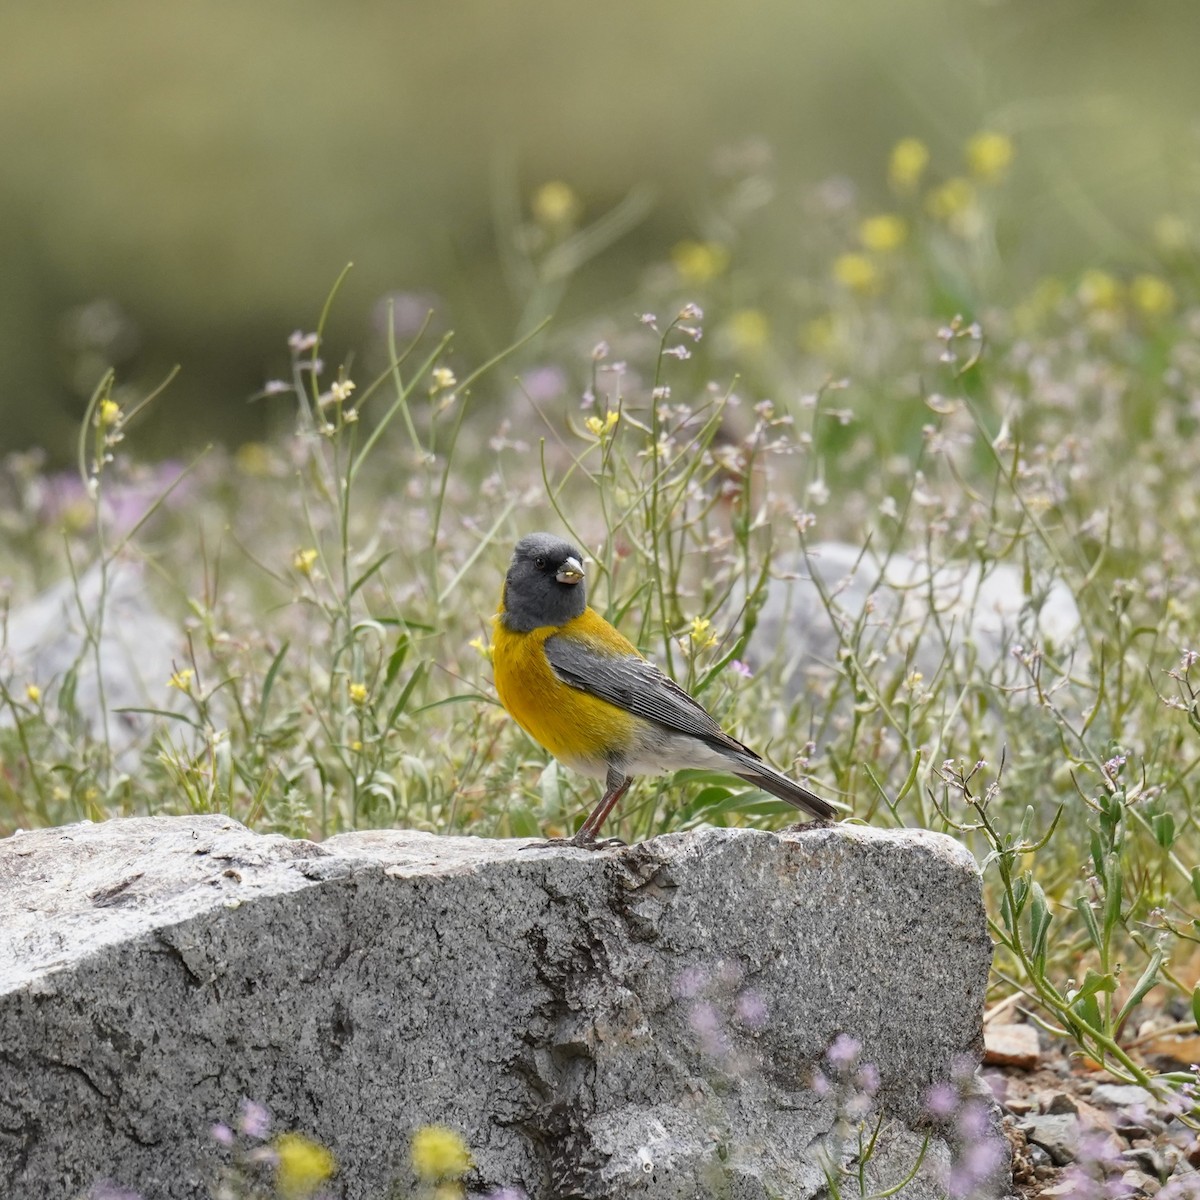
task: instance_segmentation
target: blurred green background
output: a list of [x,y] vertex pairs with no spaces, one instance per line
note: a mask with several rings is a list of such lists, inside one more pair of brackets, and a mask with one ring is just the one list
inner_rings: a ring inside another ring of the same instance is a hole
[[348,260],[357,265],[336,306],[334,334],[350,347],[366,338],[381,297],[396,291],[434,294],[467,353],[482,355],[505,346],[520,323],[521,298],[511,293],[498,251],[512,231],[497,215],[523,203],[547,179],[568,181],[592,219],[643,183],[657,189],[645,218],[572,281],[565,311],[583,313],[634,300],[642,273],[682,238],[702,235],[705,182],[716,149],[754,135],[772,146],[782,201],[833,175],[853,180],[867,205],[886,206],[886,155],[900,136],[917,135],[944,161],[958,161],[965,138],[983,127],[1010,133],[1018,147],[1010,187],[1022,234],[1010,268],[1015,291],[1041,274],[1135,260],[1162,212],[1194,214],[1200,189],[1199,5],[1193,0],[763,0],[581,4],[567,0],[456,0],[452,4],[243,0],[61,0],[8,6],[0,49],[0,362],[0,452],[38,443],[63,454],[90,390],[108,360],[125,380],[155,381],[176,361],[184,369],[157,410],[148,440],[165,451],[204,435],[233,443],[255,434],[266,409],[246,400],[286,363],[286,334],[313,325],[332,282]]

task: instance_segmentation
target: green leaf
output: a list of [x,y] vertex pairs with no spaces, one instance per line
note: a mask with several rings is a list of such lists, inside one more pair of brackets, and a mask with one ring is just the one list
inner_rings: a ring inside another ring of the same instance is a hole
[[1122,1023],[1145,996],[1158,982],[1158,973],[1164,958],[1162,949],[1156,949],[1150,961],[1118,1015],[1117,1022],[1118,1026]]
[[1111,973],[1102,974],[1089,967],[1082,985],[1070,998],[1072,1007],[1076,1007],[1080,1002],[1090,999],[1102,992],[1107,993],[1115,992],[1117,985],[1117,980],[1115,974]]
[[1200,1031],[1200,984],[1198,984],[1192,994],[1192,1008],[1193,1018],[1197,1026],[1198,1031]]
[[1168,850],[1174,845],[1176,827],[1173,815],[1167,812],[1152,815],[1151,822],[1154,835],[1161,848]]
[[1194,896],[1199,903],[1200,901],[1200,866],[1196,866],[1191,869],[1191,884]]
[[385,691],[391,686],[398,674],[405,660],[411,645],[411,641],[406,630],[398,637],[396,646],[388,659],[385,671],[383,686]]
[[1047,935],[1053,918],[1048,909],[1044,892],[1041,886],[1035,881],[1032,885],[1032,898],[1030,918],[1031,954],[1040,971],[1044,971]]
[[1090,901],[1085,897],[1079,897],[1075,903],[1075,907],[1084,925],[1090,940],[1097,950],[1101,950],[1101,934]]

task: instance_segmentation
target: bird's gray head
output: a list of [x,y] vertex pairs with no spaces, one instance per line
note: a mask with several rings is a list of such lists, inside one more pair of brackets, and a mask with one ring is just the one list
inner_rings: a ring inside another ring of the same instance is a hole
[[502,598],[501,620],[508,629],[517,632],[527,632],[543,626],[559,626],[583,613],[586,607],[586,594],[581,552],[568,542],[548,533],[535,533],[523,537],[517,544],[506,576]]

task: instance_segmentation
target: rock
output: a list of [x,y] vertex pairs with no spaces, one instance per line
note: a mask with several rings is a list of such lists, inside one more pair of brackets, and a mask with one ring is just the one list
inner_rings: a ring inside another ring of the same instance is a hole
[[843,542],[814,543],[806,555],[775,555],[765,601],[746,657],[756,666],[775,660],[787,649],[781,675],[791,695],[804,693],[807,673],[836,665],[841,647],[839,628],[855,642],[862,661],[877,652],[895,670],[915,668],[931,679],[947,658],[972,663],[972,676],[990,676],[1008,688],[1028,685],[1028,677],[1008,653],[1014,644],[1037,645],[1056,654],[1087,653],[1080,644],[1081,616],[1069,587],[1057,580],[1034,584],[1028,594],[1024,571],[1009,563],[993,563],[985,573],[978,562],[952,562],[934,568],[900,553],[884,559],[872,552]]
[[1133,1109],[1139,1106],[1146,1110],[1155,1109],[1158,1105],[1151,1093],[1139,1086],[1101,1083],[1094,1086],[1091,1095],[1091,1100],[1095,1104],[1118,1109]]
[[985,1052],[984,1063],[991,1065],[1015,1066],[1025,1069],[1033,1069],[1039,1064],[1040,1048],[1036,1027],[1026,1024],[990,1024],[984,1027]]
[[1056,1165],[1062,1166],[1074,1161],[1079,1150],[1080,1130],[1078,1118],[1071,1114],[1049,1114],[1026,1117],[1019,1125],[1030,1142],[1042,1147]]
[[1120,1157],[1137,1168],[1164,1181],[1169,1175],[1178,1160],[1168,1161],[1165,1149],[1152,1146],[1145,1146],[1121,1150]]
[[1120,1182],[1125,1194],[1130,1194],[1148,1196],[1156,1195],[1161,1188],[1161,1183],[1157,1178],[1135,1169],[1131,1169],[1124,1172],[1120,1177]]
[[[474,1159],[470,1191],[521,1186],[532,1200],[784,1195],[802,1200],[827,1189],[819,1156],[838,1139],[847,1087],[812,1088],[823,1054],[839,1034],[855,1039],[877,1073],[876,1109],[887,1118],[874,1189],[902,1180],[920,1150],[926,1088],[982,1049],[981,1015],[991,953],[976,866],[966,849],[939,834],[841,826],[786,834],[710,828],[592,854],[565,846],[387,831],[344,834],[321,845],[253,834],[225,817],[122,819],[26,833],[0,842],[0,1043],[0,1196],[60,1200],[103,1178],[169,1200],[205,1197],[216,1160],[209,1125],[234,1117],[244,1096],[268,1106],[278,1130],[295,1129],[333,1149],[341,1166],[330,1195],[345,1200],[408,1192],[407,1142],[414,1129],[434,1122],[461,1132]],[[947,1146],[935,1135],[925,1168],[903,1192],[911,1200],[940,1196]]]
[[1049,1114],[1063,1114],[1067,1113],[1078,1115],[1079,1111],[1079,1102],[1067,1092],[1058,1092],[1051,1095],[1042,1106],[1042,1112]]
[[[64,684],[71,679],[74,710],[89,737],[107,742],[123,770],[135,766],[155,727],[155,717],[132,709],[181,710],[187,702],[180,692],[167,686],[177,664],[182,667],[185,642],[180,629],[157,610],[146,588],[142,564],[126,558],[115,558],[104,572],[95,564],[75,579],[66,579],[27,602],[13,608],[7,619],[7,637],[0,641],[0,679],[9,690],[22,697],[28,684],[39,686],[44,706],[58,704]],[[12,714],[6,709],[0,712],[0,724],[12,724]],[[90,640],[98,631],[98,646]],[[175,735],[188,727],[180,723]]]

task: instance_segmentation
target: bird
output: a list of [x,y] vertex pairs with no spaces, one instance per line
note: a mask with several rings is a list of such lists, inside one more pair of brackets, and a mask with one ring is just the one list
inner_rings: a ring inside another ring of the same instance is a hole
[[747,781],[825,822],[836,815],[833,806],[770,765],[748,747],[728,734],[695,699],[642,655],[624,635],[587,604],[583,555],[572,543],[552,534],[538,531],[518,540],[503,582],[499,609],[494,619],[492,658],[495,686],[502,705],[523,730],[566,767],[605,781],[605,794],[569,842],[580,847],[595,848],[601,828],[636,776],[693,768],[720,770]]

